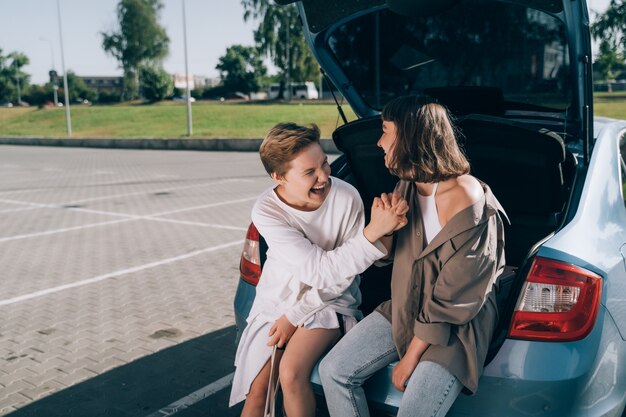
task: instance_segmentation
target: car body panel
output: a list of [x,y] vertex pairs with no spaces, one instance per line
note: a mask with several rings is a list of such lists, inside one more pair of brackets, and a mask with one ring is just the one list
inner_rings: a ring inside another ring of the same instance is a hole
[[[619,160],[619,138],[626,133],[626,122],[602,118],[598,118],[596,125],[597,136],[577,211],[572,220],[552,238],[542,245],[540,253],[550,257],[549,249],[555,250],[576,258],[583,262],[578,265],[591,269],[605,277],[603,292],[606,298],[604,302],[607,309],[614,318],[623,339],[626,334],[626,269],[620,248],[626,243],[626,210],[622,193]],[[585,264],[594,265],[594,269]]]
[[236,343],[238,343],[241,335],[241,333],[246,326],[249,313],[256,295],[256,287],[241,279],[240,280],[236,292],[234,300],[235,323],[238,330],[237,334]]

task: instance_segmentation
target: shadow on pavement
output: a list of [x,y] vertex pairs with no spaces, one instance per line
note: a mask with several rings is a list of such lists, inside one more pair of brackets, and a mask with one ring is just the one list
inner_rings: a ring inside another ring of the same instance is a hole
[[[99,417],[145,417],[233,372],[233,365],[236,347],[234,343],[236,332],[234,326],[227,328],[196,338],[137,360],[32,403],[7,415],[11,417]],[[222,390],[182,411],[175,413],[174,417],[209,416],[238,416],[241,411],[241,405],[228,410],[228,400],[230,389],[229,385]]]

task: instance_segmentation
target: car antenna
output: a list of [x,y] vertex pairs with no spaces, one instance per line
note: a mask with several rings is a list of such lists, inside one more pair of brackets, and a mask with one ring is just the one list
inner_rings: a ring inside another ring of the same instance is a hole
[[[343,112],[342,108],[337,99],[333,91],[333,88],[329,88],[330,91],[337,106],[338,111],[344,123],[344,124],[348,124],[348,122],[344,112]],[[326,74],[324,70],[320,66],[320,71],[322,75],[327,82],[329,86],[334,86],[334,84],[329,78]]]

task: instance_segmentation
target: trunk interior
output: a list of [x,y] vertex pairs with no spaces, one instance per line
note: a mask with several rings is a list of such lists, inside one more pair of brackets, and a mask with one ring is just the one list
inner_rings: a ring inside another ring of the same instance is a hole
[[[472,174],[489,185],[505,210],[510,220],[510,224],[505,224],[505,254],[508,267],[499,279],[498,292],[498,302],[500,313],[500,324],[492,343],[493,355],[504,340],[512,312],[535,250],[539,244],[561,227],[574,180],[576,169],[576,158],[568,151],[559,135],[545,129],[535,128],[500,117],[477,114],[470,114],[457,118],[456,124],[460,132],[460,142],[470,162]],[[382,132],[380,116],[355,121],[339,127],[332,136],[338,148],[344,153],[348,168],[332,174],[350,182],[359,190],[365,206],[367,217],[374,197],[394,189],[396,181],[384,166],[382,151],[376,144]],[[390,298],[391,266],[381,268],[373,266],[363,274],[361,285],[363,301],[361,307],[364,314],[371,312],[381,302]]]

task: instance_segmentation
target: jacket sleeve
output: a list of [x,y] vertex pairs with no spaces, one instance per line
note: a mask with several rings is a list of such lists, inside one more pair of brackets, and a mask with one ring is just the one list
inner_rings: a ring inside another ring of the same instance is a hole
[[478,314],[491,290],[497,276],[498,264],[497,260],[498,252],[495,219],[488,221],[467,232],[472,234],[469,238],[463,239],[460,246],[441,268],[433,290],[431,294],[424,294],[421,306],[414,323],[414,335],[428,343],[440,345],[448,345],[450,337],[451,326],[463,325],[469,322]]
[[349,285],[356,274],[361,273],[375,261],[387,254],[384,246],[379,242],[372,244],[365,238],[362,228],[356,232],[354,236],[335,249],[327,251],[311,242],[301,231],[270,215],[253,212],[252,220],[255,225],[266,241],[274,257],[297,278],[303,283],[315,289],[334,287],[338,285]]

